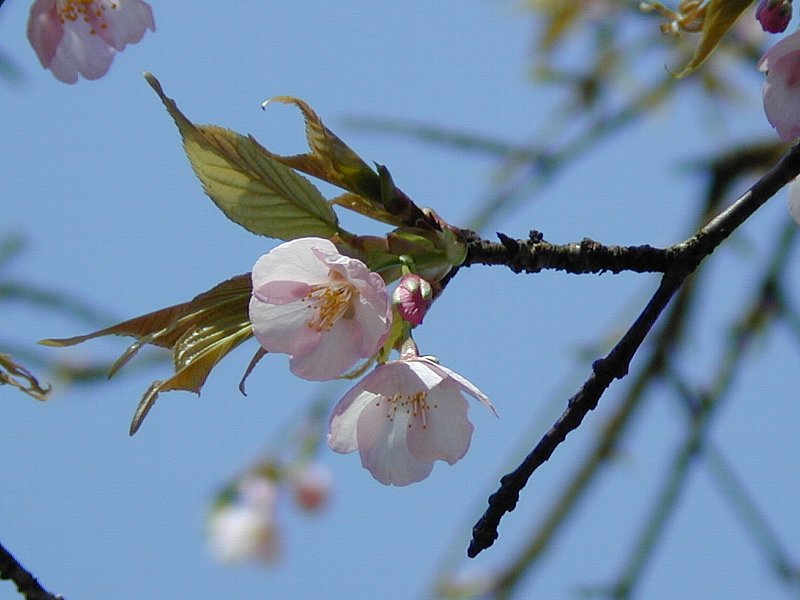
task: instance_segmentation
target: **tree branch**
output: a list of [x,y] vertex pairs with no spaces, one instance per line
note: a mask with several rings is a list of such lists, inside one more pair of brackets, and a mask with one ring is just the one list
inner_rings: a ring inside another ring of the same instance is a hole
[[658,288],[644,309],[622,338],[607,356],[594,362],[590,376],[575,395],[569,399],[567,408],[534,448],[516,469],[502,478],[500,488],[489,499],[489,506],[473,529],[473,535],[467,553],[472,558],[493,544],[498,535],[497,528],[504,514],[514,509],[521,491],[534,471],[547,460],[568,434],[579,426],[586,414],[597,406],[599,399],[614,379],[620,379],[626,375],[632,358],[667,304],[697,266],[762,205],[800,172],[800,146],[794,146],[777,164],[734,203],[714,218],[690,238],[667,249],[671,261]]
[[33,575],[20,565],[14,557],[0,543],[0,579],[13,581],[16,585],[18,591],[27,600],[64,600],[60,595],[54,595],[46,591],[39,583]]
[[467,257],[462,266],[480,265],[504,265],[516,273],[534,273],[544,270],[559,270],[577,274],[610,272],[617,273],[624,271],[645,272],[665,272],[671,264],[670,251],[649,246],[606,246],[585,237],[581,242],[558,245],[545,242],[541,232],[531,231],[527,240],[513,239],[501,233],[497,233],[501,243],[494,243],[479,237],[475,232],[461,231],[467,243]]

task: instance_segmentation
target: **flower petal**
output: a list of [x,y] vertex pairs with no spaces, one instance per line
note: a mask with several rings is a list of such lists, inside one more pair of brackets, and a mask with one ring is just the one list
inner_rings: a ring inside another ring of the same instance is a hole
[[431,462],[442,459],[452,465],[465,455],[469,447],[474,427],[467,418],[468,406],[466,399],[462,396],[460,386],[454,382],[446,380],[429,393],[426,403],[428,407],[424,412],[415,416],[411,421],[406,435],[409,451],[420,462]]
[[796,178],[788,185],[788,202],[790,215],[797,224],[800,225],[800,179]]
[[381,395],[364,390],[362,384],[367,380],[362,380],[362,382],[353,387],[335,406],[330,416],[328,426],[328,446],[337,453],[349,453],[358,449],[357,434],[356,429],[359,415],[367,404],[379,401]]
[[357,438],[362,464],[376,479],[385,485],[403,486],[420,481],[428,476],[432,471],[433,463],[419,461],[409,450],[406,437],[410,416],[404,411],[391,412],[389,403],[384,400],[368,403],[362,410],[357,423]]
[[259,258],[253,268],[252,273],[254,289],[269,281],[297,281],[310,284],[318,284],[328,279],[328,267],[324,262],[319,260],[313,252],[316,247],[335,251],[335,246],[328,240],[321,238],[301,238],[281,244]]
[[290,368],[295,375],[308,380],[317,381],[325,381],[334,379],[349,370],[362,355],[358,345],[361,335],[360,326],[352,319],[341,319],[330,331],[318,334],[317,343],[313,349],[295,352],[290,362]]

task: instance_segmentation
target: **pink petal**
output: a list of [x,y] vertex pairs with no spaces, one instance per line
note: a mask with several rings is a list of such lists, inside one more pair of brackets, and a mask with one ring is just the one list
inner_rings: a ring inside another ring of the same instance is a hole
[[77,81],[77,73],[89,80],[98,79],[107,73],[116,52],[97,35],[86,35],[84,24],[69,21],[65,24],[63,36],[59,44],[55,55],[49,67],[57,79],[68,82]]
[[129,43],[136,43],[140,41],[148,28],[155,32],[155,25],[152,10],[148,3],[141,0],[116,0],[112,7],[106,4],[106,8],[103,12],[103,16],[108,26],[104,28],[98,26],[95,31],[110,45],[120,52]]
[[274,305],[263,302],[254,296],[250,299],[249,312],[250,320],[253,325],[253,332],[260,345],[269,352],[275,352],[291,354],[301,354],[312,351],[319,343],[321,333],[307,326],[309,315],[308,305],[299,302],[282,305]]
[[445,381],[429,393],[426,401],[428,409],[411,420],[406,436],[410,452],[418,461],[431,462],[442,459],[452,465],[465,455],[469,447],[474,427],[467,418],[468,404],[458,385],[450,381]]
[[433,463],[420,461],[412,455],[408,448],[406,439],[409,417],[403,410],[391,414],[388,409],[390,405],[385,401],[368,403],[361,412],[357,424],[358,447],[363,466],[379,481],[385,485],[403,486],[425,479],[432,471]]
[[335,406],[329,418],[327,439],[329,447],[337,453],[349,453],[358,449],[356,429],[359,415],[367,404],[379,401],[380,395],[365,391],[363,387],[365,379],[350,390]]
[[783,57],[790,53],[800,50],[800,31],[797,31],[785,37],[767,51],[757,64],[758,69],[763,72],[772,70],[772,65]]
[[55,54],[59,43],[63,35],[64,29],[57,16],[55,5],[55,0],[36,0],[31,7],[27,28],[27,36],[43,67],[48,68]]
[[800,136],[800,50],[783,56],[772,64],[763,88],[763,97],[765,113],[770,124],[775,127],[780,137],[785,140],[792,140]]
[[298,301],[306,297],[312,290],[312,286],[306,283],[294,281],[268,281],[261,284],[253,289],[253,295],[266,304],[282,305]]
[[351,319],[340,319],[330,331],[318,334],[318,342],[314,348],[306,351],[294,352],[290,364],[291,371],[296,375],[304,379],[315,381],[325,381],[337,378],[351,368],[361,357],[358,347],[360,336],[360,328],[358,323]]
[[324,262],[319,260],[313,252],[313,248],[326,248],[335,251],[335,246],[328,240],[320,238],[300,238],[280,245],[258,259],[252,271],[253,284],[255,288],[268,281],[297,281],[312,284],[318,284],[328,280],[328,267]]
[[800,226],[800,179],[796,178],[788,185],[788,202],[790,214],[794,221]]
[[442,376],[448,378],[457,384],[462,392],[466,393],[476,399],[496,416],[498,416],[497,411],[488,397],[484,394],[473,384],[468,380],[450,369],[427,359],[421,358],[419,360],[428,364],[431,369],[437,372]]
[[362,294],[354,305],[354,320],[359,326],[357,352],[359,357],[364,358],[371,356],[380,349],[388,336],[391,324],[391,311],[387,310],[388,304],[384,295],[382,303],[373,304]]

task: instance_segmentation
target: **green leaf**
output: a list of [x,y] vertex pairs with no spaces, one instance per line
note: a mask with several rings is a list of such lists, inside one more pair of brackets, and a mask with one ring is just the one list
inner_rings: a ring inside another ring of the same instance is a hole
[[166,96],[158,80],[152,74],[146,73],[145,78],[161,99],[180,131],[185,151],[196,174],[201,181],[205,191],[228,218],[254,233],[283,240],[314,236],[329,238],[339,231],[336,214],[322,195],[309,181],[275,159],[254,138],[215,126],[198,126],[190,122],[181,112],[174,101]]
[[263,104],[264,109],[270,103],[290,104],[297,107],[303,115],[306,128],[306,138],[311,152],[292,156],[284,156],[268,153],[283,164],[366,198],[376,199],[380,197],[380,183],[378,175],[348,146],[337,136],[326,127],[320,118],[307,103],[300,99],[289,96],[278,96],[270,99]]
[[426,220],[425,215],[416,204],[394,185],[387,169],[379,164],[376,173],[348,146],[327,128],[310,106],[300,99],[288,96],[280,96],[266,101],[263,106],[273,102],[292,104],[302,112],[306,127],[306,138],[311,152],[292,156],[281,156],[265,150],[271,157],[285,165],[347,190],[353,194],[342,197],[346,201],[336,203],[361,214],[395,226],[404,225],[416,225]]
[[248,312],[248,307],[252,289],[250,274],[243,274],[230,279],[197,296],[190,301],[153,312],[89,334],[62,339],[50,339],[39,342],[45,345],[62,347],[74,345],[98,337],[108,335],[121,335],[137,338],[112,366],[108,376],[112,376],[147,344],[170,348],[173,354],[175,374],[166,380],[153,382],[142,398],[136,410],[130,429],[131,436],[135,433],[162,391],[181,390],[199,393],[213,367],[232,350],[253,335]]
[[710,0],[706,6],[701,40],[691,60],[682,71],[674,76],[678,78],[682,78],[690,74],[698,68],[707,58],[720,42],[729,29],[733,26],[743,11],[751,4],[753,0]]
[[396,226],[402,222],[398,218],[391,214],[380,204],[369,200],[362,196],[348,192],[330,200],[330,204],[339,206],[358,213],[369,218],[391,225]]

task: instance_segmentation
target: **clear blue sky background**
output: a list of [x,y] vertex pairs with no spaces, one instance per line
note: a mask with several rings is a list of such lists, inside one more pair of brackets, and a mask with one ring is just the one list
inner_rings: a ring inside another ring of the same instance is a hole
[[[258,108],[266,97],[287,94],[303,97],[362,157],[388,165],[397,183],[421,205],[433,207],[452,223],[464,226],[488,188],[496,164],[490,159],[349,129],[343,123],[348,116],[394,117],[525,142],[561,97],[528,80],[532,19],[512,3],[419,1],[153,2],[158,31],[119,55],[106,78],[64,86],[41,68],[24,35],[29,1],[8,0],[0,11],[0,48],[24,75],[18,83],[0,82],[2,234],[24,233],[28,248],[8,274],[50,290],[76,296],[121,319],[180,302],[249,267],[275,242],[253,236],[230,222],[206,199],[181,150],[177,130],[139,73],[152,70],[190,119],[254,134],[267,147],[286,154],[303,148],[301,119],[288,108]],[[554,418],[590,369],[577,351],[629,320],[657,285],[657,276],[515,276],[505,269],[473,268],[459,274],[416,335],[421,348],[470,379],[494,400],[500,420],[473,405],[474,436],[469,454],[453,468],[438,463],[430,479],[405,488],[384,488],[360,467],[357,456],[321,455],[337,479],[331,510],[315,518],[300,517],[288,503],[280,509],[285,557],[272,569],[219,566],[206,551],[203,525],[209,501],[219,485],[251,459],[321,391],[336,397],[345,390],[292,379],[283,356],[261,361],[244,398],[235,388],[255,346],[242,347],[213,372],[200,398],[188,393],[164,394],[134,439],[126,434],[132,411],[150,381],[166,376],[166,366],[122,374],[114,381],[89,387],[59,387],[51,402],[39,404],[9,388],[0,388],[0,539],[47,587],[71,600],[99,598],[414,598],[426,592],[442,559],[463,557],[471,527],[502,472],[514,466]],[[737,114],[708,126],[708,107],[694,91],[583,159],[531,204],[489,228],[523,237],[534,227],[556,243],[588,237],[609,243],[667,245],[682,238],[704,182],[685,168],[687,158],[709,155],[729,141],[772,135],[760,109],[757,73]],[[668,393],[651,400],[608,475],[596,486],[528,587],[538,598],[564,598],[582,586],[606,583],[619,571],[672,452],[684,435],[683,411]],[[785,544],[800,556],[797,342],[781,330],[758,347],[714,425],[713,438],[737,468]],[[699,464],[643,585],[641,598],[784,598],[786,592],[774,579]],[[702,300],[715,309],[693,327],[693,352],[684,368],[700,373],[712,365],[723,340],[714,326],[737,311],[753,282],[741,274],[763,260],[767,243],[788,217],[783,198],[776,198],[747,224],[737,243],[718,252]],[[532,480],[517,510],[504,520],[496,547],[463,566],[464,572],[490,571],[517,548],[573,467],[626,384],[615,384],[597,410]],[[3,306],[2,338],[18,341],[83,334],[88,327],[21,306]],[[117,356],[127,341],[115,339],[53,352],[69,360]],[[11,584],[1,584],[0,598],[15,598]]]

